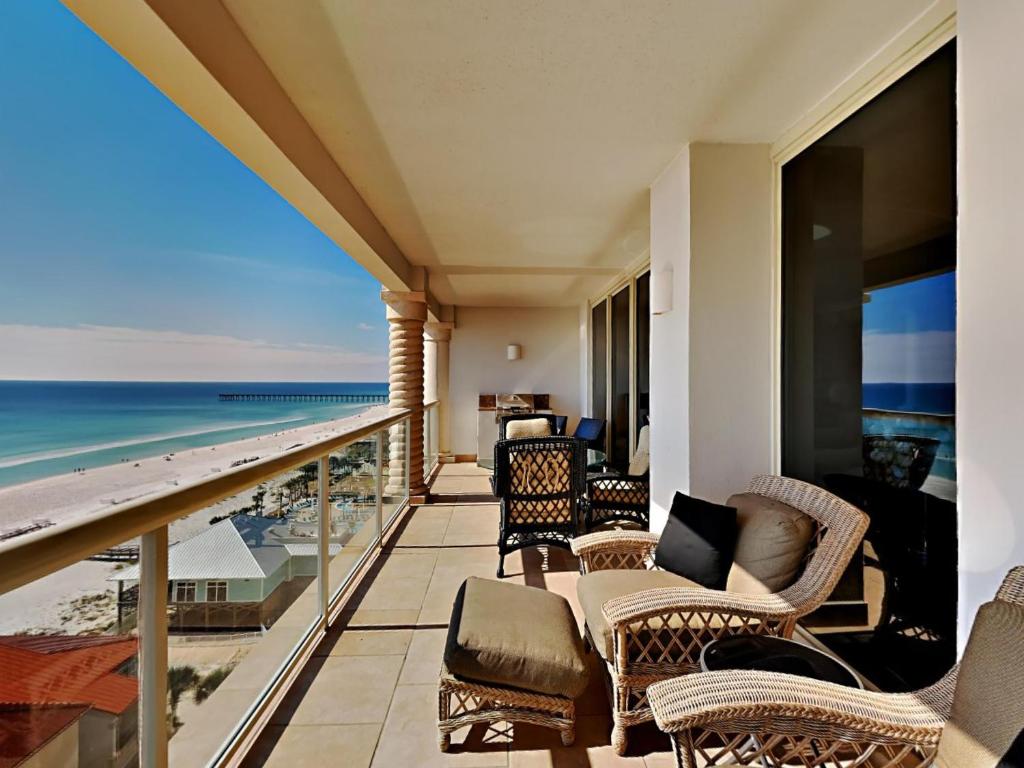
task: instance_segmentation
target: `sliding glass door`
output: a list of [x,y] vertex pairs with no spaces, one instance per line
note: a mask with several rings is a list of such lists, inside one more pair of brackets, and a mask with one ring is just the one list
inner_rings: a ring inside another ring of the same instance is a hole
[[649,404],[650,285],[649,272],[644,271],[593,304],[591,310],[591,415],[607,420],[606,442],[608,463],[622,471],[626,468],[632,456],[640,428],[647,423]]
[[825,639],[884,689],[911,689],[930,682],[947,669],[955,656],[956,564],[955,347],[956,341],[955,48],[952,42],[782,168],[783,244],[783,353],[782,472],[825,487],[863,508],[872,519],[863,557],[852,565],[827,607],[812,620]]

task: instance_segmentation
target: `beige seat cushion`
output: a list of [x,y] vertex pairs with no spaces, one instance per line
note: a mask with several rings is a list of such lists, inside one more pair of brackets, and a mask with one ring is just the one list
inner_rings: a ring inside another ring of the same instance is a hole
[[577,581],[577,592],[586,622],[597,650],[606,661],[613,660],[613,641],[612,628],[605,618],[603,612],[603,604],[611,599],[648,589],[667,587],[695,587],[700,586],[689,580],[667,571],[657,570],[603,570],[586,574]]
[[751,594],[763,594],[777,592],[791,585],[799,575],[816,529],[816,524],[813,519],[789,505],[752,493],[732,495],[726,504],[737,509],[738,532],[732,567],[727,580],[726,591]]
[[627,471],[628,475],[633,476],[641,476],[645,474],[649,471],[650,461],[649,436],[649,425],[646,425],[641,428],[638,438],[637,448],[629,464]]
[[939,742],[938,763],[942,768],[996,768],[1024,727],[1024,665],[1020,662],[1024,651],[1024,607],[1001,601],[984,604],[978,611],[959,671],[950,719]]
[[540,418],[536,419],[520,419],[511,421],[506,424],[506,438],[513,439],[532,437],[539,437],[552,436],[551,427],[550,423],[547,419]]
[[576,698],[587,685],[587,668],[579,630],[568,602],[562,596],[540,589],[473,577],[464,582],[457,595],[450,624],[444,658],[448,671],[457,677],[466,680],[517,688],[538,693]]

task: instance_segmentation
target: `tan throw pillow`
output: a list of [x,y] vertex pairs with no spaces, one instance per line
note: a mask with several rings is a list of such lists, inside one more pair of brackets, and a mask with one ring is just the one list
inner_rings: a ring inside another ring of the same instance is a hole
[[649,426],[646,425],[641,428],[638,438],[637,448],[627,470],[628,476],[641,476],[645,474],[649,471],[650,460],[649,445]]
[[816,526],[813,519],[789,505],[752,493],[731,495],[726,504],[736,508],[738,533],[733,560],[726,587],[727,591],[750,594],[766,594],[780,591],[791,585],[796,580],[808,551]]
[[508,422],[506,426],[506,438],[513,439],[532,437],[543,437],[551,435],[551,426],[547,419],[539,418],[537,419],[521,419]]

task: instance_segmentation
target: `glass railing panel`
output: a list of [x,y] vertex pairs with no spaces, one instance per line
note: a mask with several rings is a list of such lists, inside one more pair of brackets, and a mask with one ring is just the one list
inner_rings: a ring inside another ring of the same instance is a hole
[[115,575],[138,564],[138,541],[129,541],[0,596],[0,737],[5,765],[95,765],[135,765],[139,753],[138,600],[136,591],[120,592]]
[[214,758],[321,617],[318,587],[320,526],[317,461],[310,462],[169,525],[168,576],[168,714],[171,766],[201,766]]
[[406,419],[387,430],[384,434],[385,449],[382,456],[382,469],[384,481],[384,488],[382,498],[382,514],[385,528],[389,525],[409,500],[409,443],[407,438],[410,420]]
[[427,406],[424,411],[423,418],[423,477],[425,481],[430,475],[432,466],[431,459],[431,431],[430,406]]
[[330,454],[329,498],[331,521],[329,552],[330,560],[328,572],[331,597],[344,587],[349,578],[378,540],[380,533],[380,520],[378,514],[378,435],[374,435]]

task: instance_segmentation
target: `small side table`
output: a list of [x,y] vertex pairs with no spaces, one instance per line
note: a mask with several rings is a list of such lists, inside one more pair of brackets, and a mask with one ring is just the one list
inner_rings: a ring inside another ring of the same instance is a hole
[[863,683],[852,669],[836,658],[807,645],[791,640],[772,636],[758,635],[734,635],[711,642],[702,649],[700,663],[702,671],[739,670],[765,671],[791,674],[852,687],[863,688]]
[[[862,681],[851,668],[836,658],[814,648],[795,641],[772,636],[756,635],[735,635],[712,641],[703,648],[700,657],[700,667],[703,672],[729,670],[744,670],[774,672],[796,675],[856,688],[863,688]],[[740,749],[739,754],[761,751],[762,745],[756,736],[752,736]],[[771,765],[763,755],[760,760],[762,767],[767,768]]]

